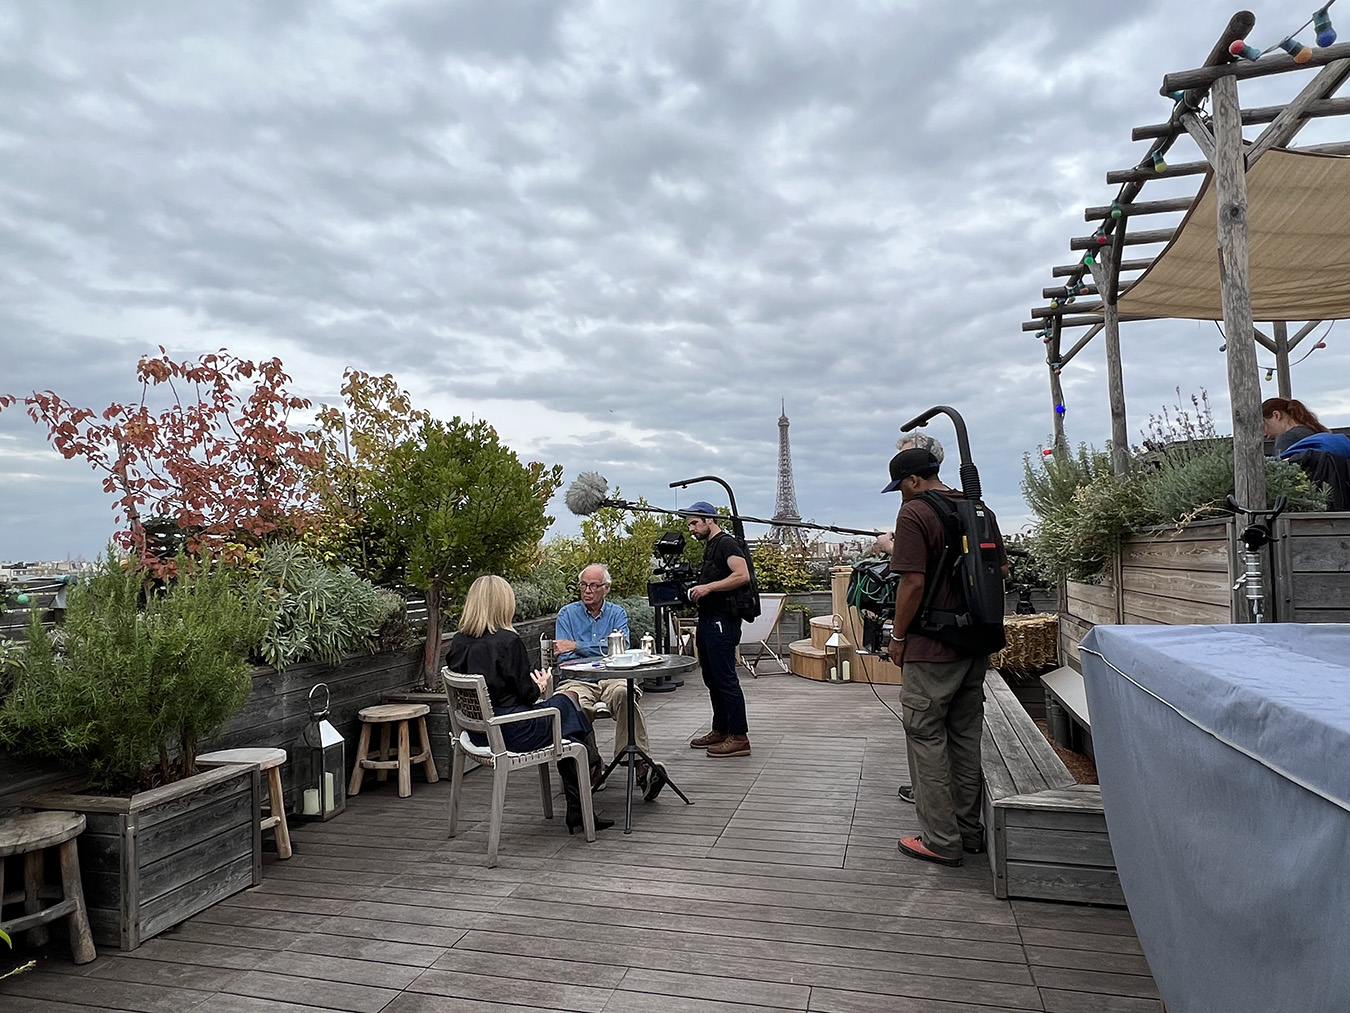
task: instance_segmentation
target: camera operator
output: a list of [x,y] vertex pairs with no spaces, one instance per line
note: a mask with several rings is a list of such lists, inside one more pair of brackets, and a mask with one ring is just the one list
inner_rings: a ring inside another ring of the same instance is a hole
[[736,651],[741,635],[741,622],[733,608],[733,592],[751,582],[745,550],[733,536],[721,530],[715,519],[715,509],[706,501],[698,501],[686,509],[688,531],[705,545],[699,583],[689,589],[688,597],[699,609],[696,644],[704,681],[709,691],[713,714],[712,731],[691,741],[691,748],[705,748],[707,756],[720,758],[750,755],[745,701],[736,671]]

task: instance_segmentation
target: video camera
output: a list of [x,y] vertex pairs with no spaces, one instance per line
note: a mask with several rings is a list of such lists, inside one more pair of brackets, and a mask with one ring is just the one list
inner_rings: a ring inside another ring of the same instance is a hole
[[691,565],[682,558],[686,542],[684,535],[677,531],[667,531],[654,543],[653,551],[656,558],[654,578],[647,583],[647,598],[652,607],[667,606],[671,607],[689,604],[688,590],[697,583],[697,575]]

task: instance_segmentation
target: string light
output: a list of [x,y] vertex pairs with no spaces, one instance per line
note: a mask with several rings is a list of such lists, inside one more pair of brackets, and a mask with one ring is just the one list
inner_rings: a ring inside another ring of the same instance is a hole
[[1061,403],[1057,403],[1055,406],[1055,410],[1056,414],[1060,415],[1064,415],[1066,411],[1065,405]]
[[1291,56],[1296,64],[1304,64],[1312,57],[1312,50],[1302,43],[1292,37],[1288,37],[1278,45]]
[[[1041,452],[1044,459],[1053,455],[1054,452],[1052,448],[1043,448]],[[1062,406],[1056,404],[1056,411],[1061,412]]]
[[1328,14],[1330,3],[1312,14],[1312,22],[1316,37],[1317,46],[1324,48],[1328,47],[1335,43],[1337,35]]
[[1110,214],[1111,218],[1117,220],[1121,218],[1123,214],[1123,210],[1122,207],[1118,201],[1113,201],[1110,207]]
[[1257,61],[1263,55],[1261,51],[1250,45],[1244,40],[1237,40],[1229,46],[1229,51],[1232,56],[1241,58],[1252,61]]
[[1268,382],[1272,381],[1274,377],[1274,368],[1268,368],[1266,372],[1265,380]]
[[1163,154],[1161,150],[1157,150],[1152,153],[1152,161],[1155,172],[1162,173],[1168,168]]

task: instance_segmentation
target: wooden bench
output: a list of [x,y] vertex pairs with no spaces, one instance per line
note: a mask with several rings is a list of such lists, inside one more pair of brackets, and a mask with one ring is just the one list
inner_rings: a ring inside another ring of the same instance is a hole
[[995,895],[1001,898],[1027,898],[1116,905],[1124,904],[1107,833],[1099,786],[1078,784],[997,671],[990,670],[985,677],[985,724],[982,743],[982,762],[985,786],[983,814]]
[[1068,749],[1094,757],[1092,745],[1091,726],[1084,681],[1081,673],[1068,665],[1040,677],[1046,693],[1047,720],[1051,739]]

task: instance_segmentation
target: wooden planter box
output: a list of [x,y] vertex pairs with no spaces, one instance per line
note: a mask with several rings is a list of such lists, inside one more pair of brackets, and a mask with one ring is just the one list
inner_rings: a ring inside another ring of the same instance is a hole
[[233,894],[261,882],[260,777],[255,765],[228,765],[127,798],[48,793],[30,800],[33,808],[83,812],[88,824],[78,843],[83,890],[95,943],[127,950]]
[[[1244,623],[1251,621],[1243,588],[1233,586],[1245,570],[1239,526],[1229,519],[1197,522],[1179,532],[1165,527],[1123,538],[1119,556],[1111,562],[1098,584],[1065,583],[1060,616],[1060,661],[1081,671],[1077,646],[1093,625],[1150,623],[1174,625]],[[1272,546],[1264,554],[1267,617],[1280,622],[1350,622],[1350,512],[1284,514],[1275,521]]]

